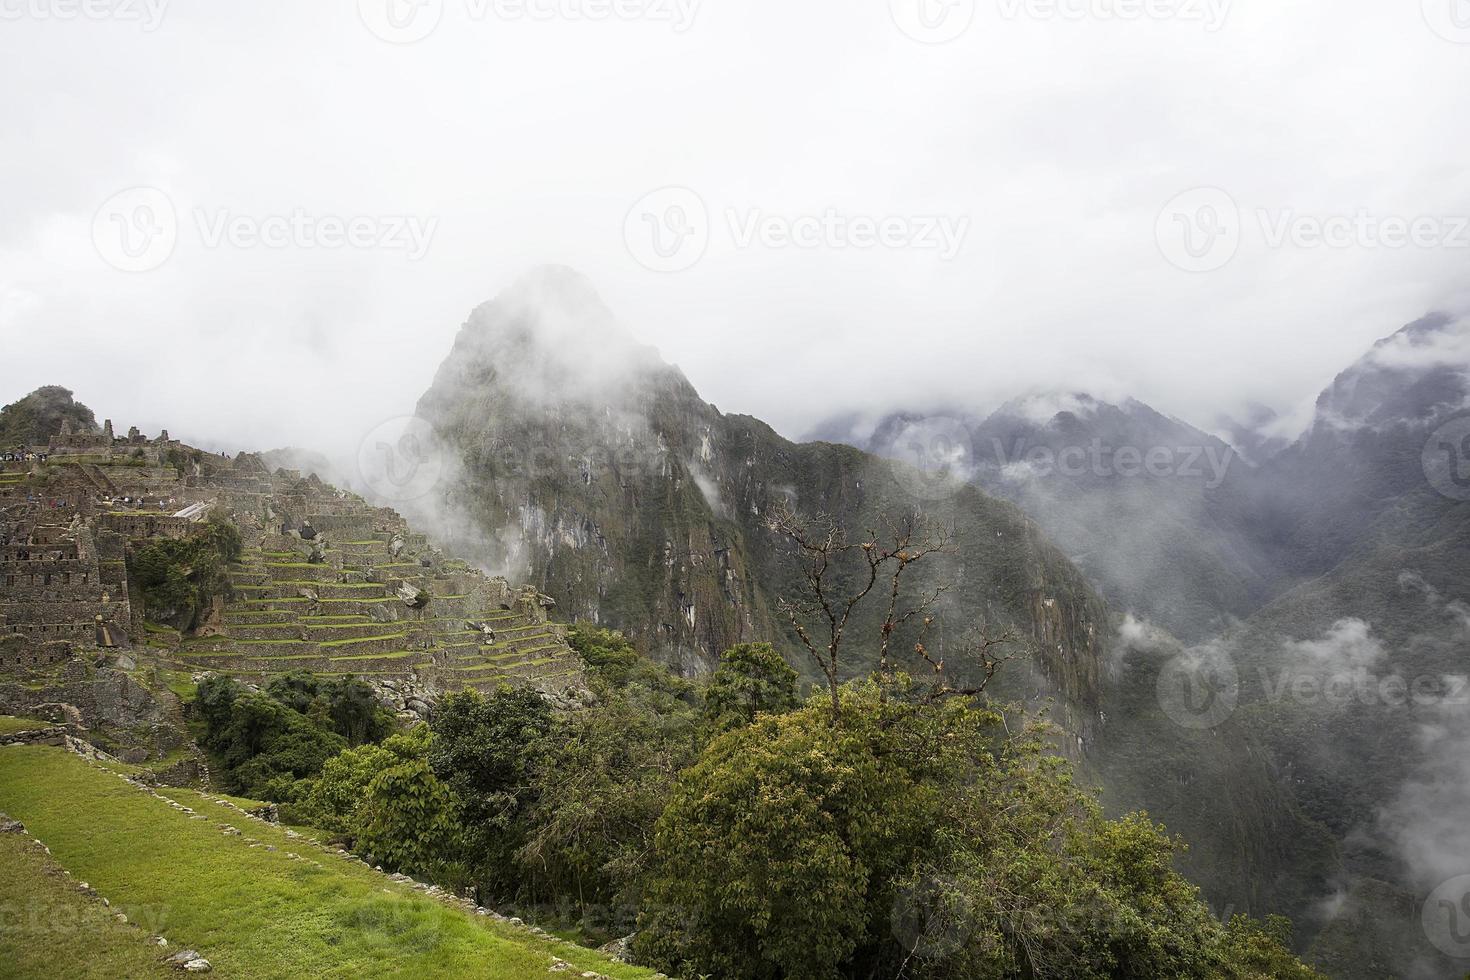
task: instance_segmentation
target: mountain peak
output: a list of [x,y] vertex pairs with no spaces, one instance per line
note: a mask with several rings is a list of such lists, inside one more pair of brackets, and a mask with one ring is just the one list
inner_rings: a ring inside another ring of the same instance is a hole
[[1462,409],[1470,395],[1470,317],[1456,317],[1436,312],[1411,323],[1375,343],[1359,360],[1338,375],[1317,399],[1316,427],[1330,430],[1380,426],[1409,421],[1426,421],[1441,413]]
[[575,400],[613,401],[655,374],[678,372],[664,361],[655,348],[640,343],[606,305],[589,279],[572,268],[547,264],[529,270],[491,300],[472,310],[436,380],[435,389],[462,395],[493,382],[503,391],[535,403]]
[[75,399],[72,390],[56,385],[46,385],[38,388],[17,401],[0,408],[0,447],[11,447],[19,445],[43,445],[59,431],[63,422],[68,422],[74,430],[89,433],[97,431],[96,419],[92,410]]

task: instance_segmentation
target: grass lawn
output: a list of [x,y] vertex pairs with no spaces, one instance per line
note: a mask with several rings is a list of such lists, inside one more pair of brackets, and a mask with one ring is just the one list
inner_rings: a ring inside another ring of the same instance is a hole
[[[161,790],[207,819],[195,819],[61,749],[41,747],[0,748],[0,807],[50,847],[56,861],[110,899],[115,907],[168,938],[172,948],[196,948],[225,977],[375,977],[408,976],[506,978],[546,976],[555,956],[577,967],[629,980],[652,976],[651,971],[616,963],[598,954],[444,906],[360,865],[186,790]],[[220,823],[239,828],[240,836],[221,833]],[[292,860],[289,852],[311,860]]]
[[78,880],[64,876],[60,866],[22,834],[0,834],[0,909],[0,977],[57,977],[64,961],[64,976],[75,978],[166,977],[173,972],[160,962],[168,952],[148,944],[148,934],[117,922],[97,898],[85,896],[78,889]]
[[55,727],[54,723],[40,720],[0,715],[0,734],[9,734],[43,728]]

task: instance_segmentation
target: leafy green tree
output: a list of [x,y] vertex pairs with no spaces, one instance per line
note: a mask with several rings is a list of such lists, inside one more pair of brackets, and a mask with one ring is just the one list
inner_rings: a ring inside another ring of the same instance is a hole
[[375,775],[369,783],[354,820],[357,829],[356,850],[376,862],[408,874],[428,876],[448,885],[460,884],[466,876],[463,858],[463,836],[460,804],[448,786],[435,775],[426,758],[415,756],[400,760]]
[[326,762],[347,746],[349,741],[336,731],[329,698],[321,694],[336,685],[318,689],[316,679],[303,675],[271,685],[266,691],[253,691],[226,677],[209,677],[200,683],[194,709],[205,727],[201,743],[209,750],[224,781],[236,792],[259,799],[290,801],[310,787],[296,782],[320,774]]
[[347,749],[326,761],[320,774],[305,787],[297,803],[290,807],[290,821],[311,826],[336,836],[352,847],[359,830],[358,814],[372,780],[382,771],[411,760],[427,758],[431,735],[427,725],[420,723],[408,731],[391,736],[380,745],[370,743]]
[[235,699],[225,726],[210,737],[209,744],[216,753],[233,788],[242,795],[271,800],[290,799],[295,781],[319,773],[326,761],[345,747],[345,741],[333,732],[323,730],[263,692],[247,691]]
[[580,625],[568,630],[568,643],[579,656],[589,671],[612,686],[619,687],[627,684],[643,659],[631,642],[617,631]]
[[864,948],[876,942],[889,908],[888,882],[909,865],[928,837],[939,810],[938,789],[915,778],[929,763],[908,756],[881,725],[876,703],[846,690],[840,710],[844,724],[832,725],[829,707],[761,717],[712,741],[697,764],[681,777],[656,829],[655,868],[635,948],[640,960],[679,975],[709,974],[738,978],[832,978]]
[[797,689],[798,675],[769,643],[738,644],[725,652],[704,693],[704,716],[707,727],[713,735],[752,723],[759,713],[780,713],[793,710],[801,704]]
[[155,622],[166,623],[184,631],[195,629],[215,597],[231,596],[229,565],[239,559],[242,549],[239,532],[231,522],[217,518],[206,523],[200,531],[180,540],[157,539],[129,552],[127,572],[143,593],[145,617]]
[[639,960],[671,973],[765,980],[913,975],[938,978],[1247,977],[1237,965],[1245,953],[1284,976],[1312,977],[1287,951],[1278,933],[1241,926],[1226,932],[1171,862],[1180,845],[1141,815],[1106,821],[1095,801],[1075,786],[1066,763],[1048,750],[1041,728],[1009,726],[1000,713],[963,698],[934,696],[895,676],[892,688],[868,680],[842,686],[835,725],[825,694],[794,713],[762,716],[715,739],[681,778],[657,827],[651,876],[634,950]]
[[291,709],[318,721],[321,726],[329,728],[346,739],[351,746],[380,741],[392,731],[393,717],[381,703],[370,685],[356,677],[321,678],[308,672],[299,671],[273,678],[267,687],[267,693]]
[[1270,916],[1263,922],[1237,914],[1228,922],[1221,948],[1222,959],[1227,964],[1229,980],[1325,980],[1324,975],[1302,963],[1290,954],[1293,930],[1290,920],[1281,916]]
[[624,931],[633,918],[655,826],[678,773],[696,759],[699,719],[693,707],[676,695],[680,688],[631,683],[623,688],[602,688],[595,703],[562,719],[549,742],[549,756],[540,770],[533,803],[527,814],[526,838],[517,856],[536,896],[571,900],[585,911],[594,905],[615,919],[599,925]]
[[488,696],[471,689],[443,697],[436,704],[431,724],[434,736],[429,755],[430,767],[462,803],[469,851],[473,855],[482,887],[500,897],[517,892],[514,855],[523,844],[525,811],[533,803],[537,778],[547,756],[547,739],[554,727],[551,709],[537,691],[503,685]]

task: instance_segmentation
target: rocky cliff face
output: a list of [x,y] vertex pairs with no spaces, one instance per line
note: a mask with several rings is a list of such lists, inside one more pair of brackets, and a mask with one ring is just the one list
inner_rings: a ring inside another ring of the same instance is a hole
[[419,408],[457,462],[445,500],[496,545],[499,560],[522,565],[528,580],[557,598],[563,614],[624,629],[653,653],[691,671],[703,670],[732,642],[773,638],[804,666],[776,610],[777,597],[795,594],[797,565],[764,523],[774,506],[787,501],[804,514],[826,514],[856,531],[918,508],[953,531],[957,549],[925,569],[928,581],[943,578],[954,585],[945,611],[955,644],[966,626],[1014,627],[1037,651],[1030,668],[1012,671],[1011,685],[1019,694],[1058,693],[1083,716],[1095,709],[1106,610],[1073,567],[1019,510],[963,484],[934,488],[920,475],[853,448],[823,443],[793,444],[755,418],[723,414],[701,399],[681,373],[632,339],[582,278],[564,269],[541,270],[471,314]]

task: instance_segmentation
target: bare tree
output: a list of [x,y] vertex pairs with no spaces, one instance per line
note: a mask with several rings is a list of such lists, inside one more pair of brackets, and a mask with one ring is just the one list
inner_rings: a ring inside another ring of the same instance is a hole
[[995,638],[984,637],[964,649],[965,659],[978,655],[983,675],[980,686],[954,690],[946,684],[943,657],[932,656],[925,643],[935,622],[934,609],[949,587],[943,584],[909,597],[905,591],[905,577],[912,566],[934,555],[954,552],[953,538],[947,528],[913,511],[896,521],[886,519],[883,533],[870,528],[855,541],[827,515],[805,519],[783,504],[766,519],[766,527],[792,542],[802,563],[803,593],[799,598],[781,597],[777,602],[825,678],[830,695],[834,722],[839,717],[839,692],[847,630],[854,612],[877,591],[884,598],[883,617],[879,627],[878,676],[888,676],[895,632],[915,620],[919,621],[919,638],[914,650],[939,676],[938,690],[953,694],[979,693],[1008,656],[999,655],[998,648],[1015,640],[1009,632]]

